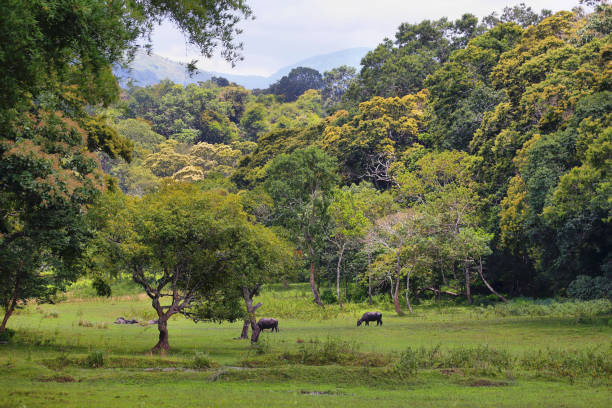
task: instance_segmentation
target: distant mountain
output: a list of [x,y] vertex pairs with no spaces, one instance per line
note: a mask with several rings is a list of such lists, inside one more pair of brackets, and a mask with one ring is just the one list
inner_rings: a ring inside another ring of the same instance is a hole
[[148,55],[144,52],[137,53],[129,71],[118,67],[114,70],[121,84],[125,85],[130,79],[138,86],[145,86],[157,83],[167,78],[176,83],[186,84],[209,80],[214,76],[223,77],[248,89],[265,88],[280,79],[294,68],[302,66],[315,69],[322,73],[333,68],[343,65],[353,66],[358,69],[362,57],[370,50],[367,48],[353,48],[311,57],[280,69],[269,77],[250,75],[240,75],[236,74],[201,71],[190,77],[187,73],[184,65],[153,53]]
[[327,54],[319,55],[303,60],[291,65],[281,68],[269,77],[267,78],[272,81],[270,83],[277,81],[290,72],[293,68],[302,67],[314,68],[322,74],[327,71],[342,65],[347,65],[359,69],[361,60],[370,49],[363,47],[347,49]]

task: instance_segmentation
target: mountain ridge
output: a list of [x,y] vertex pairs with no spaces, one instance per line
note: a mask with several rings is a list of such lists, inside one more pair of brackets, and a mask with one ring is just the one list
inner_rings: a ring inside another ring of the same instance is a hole
[[153,53],[149,54],[143,52],[137,53],[129,69],[115,67],[114,71],[121,84],[125,85],[131,80],[135,85],[142,86],[152,85],[166,79],[185,85],[209,80],[213,77],[221,77],[249,89],[264,88],[277,81],[290,72],[294,68],[302,66],[315,69],[322,73],[333,68],[343,65],[349,65],[358,69],[362,57],[371,49],[364,47],[356,47],[325,54],[316,55],[299,61],[295,63],[281,68],[269,76],[245,75],[199,70],[196,74],[189,76],[184,65],[180,63]]

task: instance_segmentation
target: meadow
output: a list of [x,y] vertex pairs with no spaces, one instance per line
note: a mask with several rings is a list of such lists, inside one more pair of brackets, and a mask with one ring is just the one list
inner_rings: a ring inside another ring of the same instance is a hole
[[[259,315],[280,318],[279,333],[264,332],[256,346],[238,338],[242,323],[194,323],[178,316],[169,322],[171,352],[163,356],[148,353],[157,340],[156,325],[113,325],[118,316],[147,320],[155,318],[149,300],[128,284],[114,291],[120,295],[109,298],[94,297],[86,285],[76,286],[59,303],[42,305],[30,304],[11,319],[10,326],[16,333],[9,343],[0,345],[0,389],[4,390],[0,407],[88,407],[289,406],[382,406],[531,407],[609,407],[612,398],[612,304],[607,300],[584,302],[514,300],[507,304],[468,306],[426,301],[416,306],[414,315],[396,317],[387,298],[379,297],[376,305],[349,303],[342,308],[331,304],[322,309],[311,303],[306,285],[293,285],[288,289],[269,287],[257,300],[264,304]],[[366,309],[383,311],[384,326],[356,326],[356,320]]]

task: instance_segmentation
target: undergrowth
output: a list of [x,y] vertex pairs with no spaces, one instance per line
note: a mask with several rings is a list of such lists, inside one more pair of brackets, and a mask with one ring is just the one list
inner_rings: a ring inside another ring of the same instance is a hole
[[560,350],[548,349],[525,352],[521,354],[513,354],[506,350],[493,348],[485,345],[469,347],[443,348],[439,345],[432,347],[408,348],[398,356],[391,353],[385,354],[370,352],[366,353],[360,352],[356,343],[330,337],[323,341],[313,340],[301,342],[297,351],[271,352],[261,355],[251,356],[241,361],[241,365],[247,367],[272,367],[286,365],[320,366],[329,365],[371,367],[385,367],[386,374],[405,379],[415,376],[420,370],[454,370],[458,369],[470,374],[490,376],[508,375],[519,372],[528,372],[539,376],[562,377],[572,381],[578,377],[600,379],[608,382],[612,381],[612,343],[606,347],[594,347],[583,350]]

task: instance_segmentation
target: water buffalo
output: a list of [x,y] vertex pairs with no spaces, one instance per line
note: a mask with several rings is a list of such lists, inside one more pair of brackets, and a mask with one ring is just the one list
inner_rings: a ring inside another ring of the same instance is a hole
[[382,319],[382,313],[378,312],[367,312],[363,314],[363,315],[357,322],[357,326],[360,326],[365,321],[365,325],[369,326],[369,322],[373,321],[377,321],[377,326],[383,324]]
[[278,326],[278,320],[273,318],[262,318],[257,322],[258,328],[262,331],[265,329],[270,329],[277,332],[279,331]]
[[126,319],[122,317],[120,317],[116,319],[115,324],[137,324],[139,323],[138,320],[132,319]]

